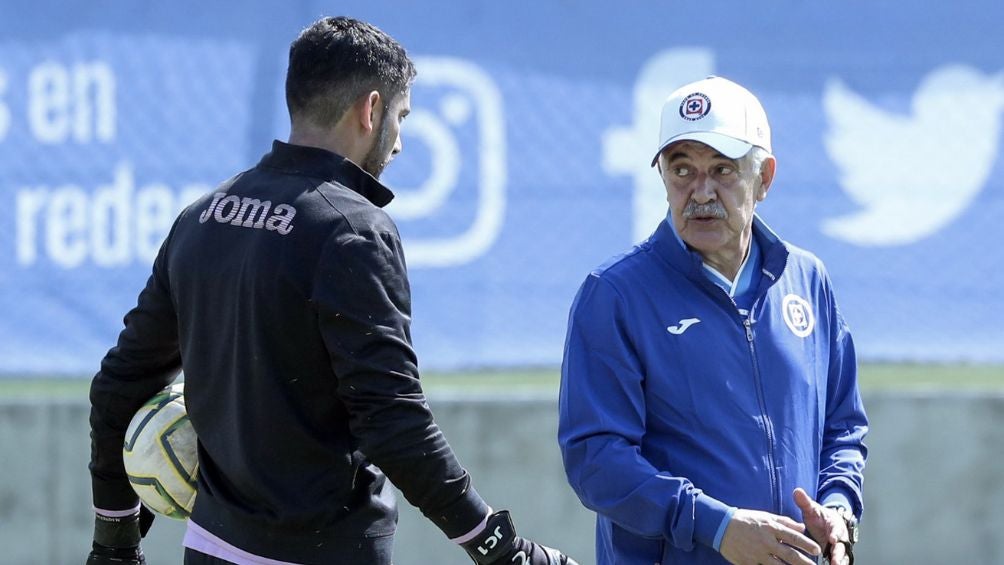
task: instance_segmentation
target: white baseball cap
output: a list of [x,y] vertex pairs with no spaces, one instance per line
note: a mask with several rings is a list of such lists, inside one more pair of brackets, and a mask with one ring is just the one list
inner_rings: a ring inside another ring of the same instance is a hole
[[688,84],[674,91],[665,101],[662,109],[659,145],[652,162],[653,167],[658,160],[659,154],[669,145],[677,141],[688,140],[700,142],[712,147],[730,159],[737,159],[747,154],[754,144],[771,152],[770,130],[765,111],[756,97],[744,87],[721,77],[710,76],[702,80]]

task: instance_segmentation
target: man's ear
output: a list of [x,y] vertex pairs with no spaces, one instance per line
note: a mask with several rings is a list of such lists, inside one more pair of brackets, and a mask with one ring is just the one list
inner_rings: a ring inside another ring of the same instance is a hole
[[382,97],[378,91],[374,90],[359,98],[355,108],[360,127],[367,133],[372,132],[380,123],[382,117],[383,105]]
[[761,165],[760,175],[761,183],[757,197],[757,201],[763,201],[766,197],[776,173],[776,159],[772,156],[767,156]]

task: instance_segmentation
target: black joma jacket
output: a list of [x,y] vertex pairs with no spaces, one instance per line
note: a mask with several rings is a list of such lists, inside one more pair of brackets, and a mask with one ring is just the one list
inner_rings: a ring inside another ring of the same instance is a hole
[[135,409],[184,371],[187,410],[199,439],[200,473],[193,522],[229,543],[259,556],[300,563],[370,563],[388,559],[398,511],[384,475],[451,538],[465,533],[479,523],[488,511],[433,419],[422,390],[410,337],[410,291],[398,230],[382,208],[394,197],[390,191],[353,163],[327,151],[276,142],[256,167],[234,177],[181,212],[160,250],[153,271],[115,346],[105,357],[91,387],[93,497],[96,508],[113,510],[134,507],[138,501],[125,476],[121,455],[125,430]]

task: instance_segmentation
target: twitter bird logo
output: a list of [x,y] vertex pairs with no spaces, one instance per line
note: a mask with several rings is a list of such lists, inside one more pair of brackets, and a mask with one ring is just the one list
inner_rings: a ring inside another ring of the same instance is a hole
[[947,65],[934,70],[924,78],[914,95],[911,115],[899,115],[878,107],[850,89],[838,79],[830,79],[824,87],[823,106],[830,126],[824,140],[828,154],[839,170],[839,180],[844,192],[862,209],[854,214],[825,220],[821,230],[831,237],[862,246],[892,246],[909,244],[935,233],[958,217],[975,198],[986,183],[998,154],[1002,111],[1004,107],[1004,75],[991,76],[964,65]]

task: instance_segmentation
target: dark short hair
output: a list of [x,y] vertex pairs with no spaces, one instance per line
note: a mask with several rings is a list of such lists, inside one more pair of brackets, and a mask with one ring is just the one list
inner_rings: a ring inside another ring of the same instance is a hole
[[322,125],[333,126],[359,97],[374,90],[380,93],[386,107],[392,99],[406,91],[414,80],[416,71],[404,48],[394,39],[373,25],[347,17],[325,17],[306,27],[290,45],[288,70],[286,80],[286,100],[290,116],[304,115]]

